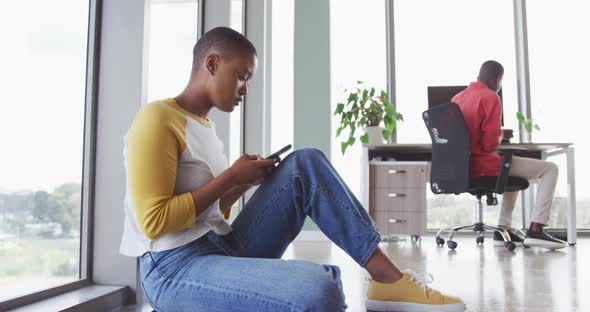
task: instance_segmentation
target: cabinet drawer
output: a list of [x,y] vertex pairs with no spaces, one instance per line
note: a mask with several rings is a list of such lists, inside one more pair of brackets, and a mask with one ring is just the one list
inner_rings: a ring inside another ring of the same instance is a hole
[[426,190],[424,185],[422,188],[392,188],[388,189],[382,188],[373,188],[369,190],[369,211],[407,211],[425,213],[426,209]]
[[400,211],[391,211],[387,212],[379,211],[377,212],[372,212],[371,215],[377,225],[379,230],[382,235],[402,234],[409,235],[424,235],[426,228],[426,213],[419,213]]
[[423,187],[430,177],[427,176],[428,168],[424,165],[406,165],[384,164],[371,164],[369,170],[371,187],[381,187],[385,188],[398,187]]

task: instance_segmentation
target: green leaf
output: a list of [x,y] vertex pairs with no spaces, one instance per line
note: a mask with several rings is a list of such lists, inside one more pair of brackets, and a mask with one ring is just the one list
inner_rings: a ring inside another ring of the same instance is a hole
[[385,108],[387,114],[395,115],[396,113],[396,109],[394,105],[390,104],[391,105],[386,105]]
[[382,107],[379,105],[373,105],[373,109],[378,112],[380,112],[380,113],[384,111]]
[[386,129],[382,131],[383,135],[383,138],[387,141],[388,141],[392,134],[392,131],[388,130],[390,129]]
[[397,121],[396,120],[392,120],[392,122],[386,125],[386,127],[391,133],[395,129],[397,125]]
[[393,133],[393,129],[397,128],[397,120],[394,119],[390,126],[386,128]]
[[344,108],[344,104],[342,103],[338,103],[334,115],[342,113],[342,112]]
[[360,137],[361,142],[365,144],[368,143],[369,137],[368,133],[366,133]]
[[347,142],[349,146],[352,146],[354,143],[356,139],[352,136],[350,137],[349,138],[348,142]]
[[530,133],[531,131],[532,133],[532,122],[531,120],[527,120],[524,125],[526,130]]
[[373,97],[375,93],[375,88],[373,88],[375,87],[371,88],[371,90],[369,94],[370,97]]
[[351,103],[349,102],[354,102],[358,101],[358,94],[356,93],[351,93],[348,98],[348,102]]
[[385,125],[387,126],[388,125],[392,123],[393,121],[393,119],[391,115],[386,115],[383,120]]
[[534,129],[541,131],[539,130],[541,130],[539,126],[536,124],[534,125]]
[[346,142],[341,142],[341,151],[344,156],[346,149],[348,145],[348,143]]
[[336,132],[336,137],[339,137],[341,133],[341,131],[344,129],[341,127],[339,127]]
[[397,113],[396,118],[397,120],[404,121],[403,116],[401,113]]
[[357,80],[357,84],[362,84],[363,82],[364,81]]
[[362,95],[362,102],[366,102],[368,98],[368,90],[364,89]]
[[350,126],[351,130],[350,132],[350,136],[353,137],[356,129],[356,127],[354,123],[353,122]]
[[517,118],[520,123],[523,123],[525,118],[524,117],[524,116],[521,112],[517,112]]

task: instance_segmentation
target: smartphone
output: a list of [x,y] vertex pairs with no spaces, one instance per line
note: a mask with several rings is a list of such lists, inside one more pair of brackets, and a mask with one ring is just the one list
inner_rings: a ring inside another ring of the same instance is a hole
[[264,159],[278,159],[280,162],[280,155],[289,150],[292,146],[290,143],[279,150],[271,154]]

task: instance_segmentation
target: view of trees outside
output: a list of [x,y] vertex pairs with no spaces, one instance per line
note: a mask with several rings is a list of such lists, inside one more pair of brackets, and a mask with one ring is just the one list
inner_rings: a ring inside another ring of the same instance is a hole
[[[533,132],[532,142],[564,142],[573,143],[575,148],[576,202],[576,220],[578,228],[590,229],[590,192],[586,192],[590,184],[588,174],[590,170],[590,142],[587,135],[588,103],[586,92],[588,78],[586,73],[590,72],[590,41],[581,39],[587,37],[587,31],[590,27],[590,20],[585,13],[590,11],[590,1],[573,1],[566,6],[555,5],[555,2],[547,0],[526,1],[528,34],[531,106],[531,118],[540,126],[541,130]],[[567,172],[566,157],[561,155],[552,159],[559,167],[559,177],[555,196],[561,199],[557,207],[554,200],[554,210],[560,211],[562,216],[567,216],[565,199],[568,195],[566,176]],[[565,228],[565,217],[551,219],[550,226]]]
[[84,127],[87,44],[89,1],[73,0],[27,0],[23,1],[0,1],[0,35],[8,44],[0,50],[0,141],[2,145],[0,156],[0,301],[79,280],[81,193]]
[[80,221],[81,186],[78,182],[60,185],[51,193],[44,191],[24,191],[5,193],[0,191],[0,301],[16,296],[77,280],[79,275]]

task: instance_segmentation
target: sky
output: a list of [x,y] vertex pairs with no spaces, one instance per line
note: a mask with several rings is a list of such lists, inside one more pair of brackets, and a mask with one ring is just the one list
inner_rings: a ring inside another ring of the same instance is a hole
[[0,49],[0,139],[2,146],[0,157],[0,189],[4,191],[35,190],[41,189],[50,191],[64,182],[81,182],[83,126],[88,8],[87,1],[71,0],[47,1],[2,1],[0,3],[0,36],[7,45]]

